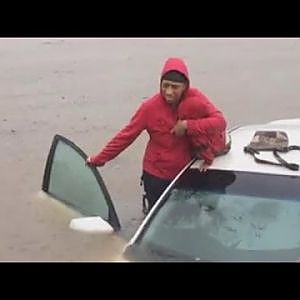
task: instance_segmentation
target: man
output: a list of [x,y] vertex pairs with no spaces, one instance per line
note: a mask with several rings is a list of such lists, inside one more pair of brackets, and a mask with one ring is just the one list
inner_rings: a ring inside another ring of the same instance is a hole
[[[133,116],[128,124],[121,130],[115,136],[98,154],[87,158],[87,164],[98,166],[102,166],[106,163],[114,158],[129,146],[140,134],[143,130],[147,130],[149,136],[149,140],[144,154],[143,163],[143,173],[142,178],[144,185],[145,194],[148,204],[148,208],[143,210],[145,214],[150,210],[164,190],[180,171],[192,158],[192,146],[188,137],[202,134],[211,135],[216,131],[225,130],[226,124],[225,120],[222,114],[201,91],[190,87],[189,76],[187,67],[183,60],[179,58],[169,58],[165,63],[161,74],[160,87],[160,92],[143,102]],[[198,97],[200,102],[206,107],[207,115],[203,118],[195,120],[178,120],[178,104],[183,101],[191,97]]]

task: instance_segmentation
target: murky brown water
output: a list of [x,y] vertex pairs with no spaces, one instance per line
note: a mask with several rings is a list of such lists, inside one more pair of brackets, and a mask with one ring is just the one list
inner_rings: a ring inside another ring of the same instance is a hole
[[[15,227],[8,246],[6,256],[10,260],[50,261],[54,260],[59,261],[109,261],[114,260],[118,261],[122,260],[121,252],[125,244],[125,240],[117,234],[104,235],[83,233],[69,229],[69,223],[72,218],[80,216],[75,212],[73,212],[65,206],[54,200],[42,192],[32,195],[32,200],[30,204],[33,215],[24,217],[17,225],[21,227]],[[28,206],[25,210],[29,210]]]
[[68,228],[69,214],[63,209],[54,208],[51,201],[39,195],[45,162],[53,136],[58,133],[74,141],[87,153],[96,153],[118,129],[126,123],[142,99],[157,91],[160,71],[166,56],[183,56],[189,64],[192,84],[201,88],[223,110],[231,125],[260,122],[289,117],[299,117],[300,105],[299,99],[300,49],[300,39],[133,39],[0,39],[0,135],[1,139],[0,180],[1,209],[0,214],[0,260],[46,261],[95,260],[113,260],[117,258],[122,248],[137,227],[142,216],[139,180],[142,157],[147,136],[143,133],[134,144],[113,161],[100,169],[112,197],[123,228],[121,234],[104,237],[73,232]]

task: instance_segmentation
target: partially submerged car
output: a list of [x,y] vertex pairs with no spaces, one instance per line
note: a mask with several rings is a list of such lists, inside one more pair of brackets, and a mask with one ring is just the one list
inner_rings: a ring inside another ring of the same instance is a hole
[[[300,172],[275,165],[259,164],[248,154],[243,151],[257,130],[280,130],[287,133],[291,144],[300,145],[300,119],[277,120],[269,123],[239,127],[231,131],[231,149],[229,153],[216,158],[212,166],[205,173],[198,171],[199,162],[194,159],[183,169],[166,189],[124,249],[123,256],[126,260],[134,261],[295,261],[300,259],[300,185]],[[42,188],[45,192],[79,213],[81,217],[70,220],[70,228],[77,230],[102,234],[112,233],[122,229],[109,193],[98,170],[94,167],[85,166],[86,155],[80,148],[64,137],[55,135],[47,160]],[[281,155],[284,159],[300,164],[300,155],[296,150]],[[264,152],[259,155],[266,160],[274,160],[273,152]]]

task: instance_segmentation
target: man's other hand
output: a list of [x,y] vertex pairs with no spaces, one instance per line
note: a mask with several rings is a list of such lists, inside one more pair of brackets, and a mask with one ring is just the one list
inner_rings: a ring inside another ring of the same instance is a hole
[[171,130],[171,134],[173,134],[177,136],[181,136],[185,135],[187,128],[187,121],[183,120],[178,120],[174,127]]
[[200,163],[199,168],[200,172],[206,172],[208,169],[210,165],[211,164],[208,164],[204,162],[202,163]]

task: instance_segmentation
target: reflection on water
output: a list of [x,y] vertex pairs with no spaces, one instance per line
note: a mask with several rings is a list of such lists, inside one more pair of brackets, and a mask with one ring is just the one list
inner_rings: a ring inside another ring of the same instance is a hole
[[[90,234],[74,231],[69,228],[69,223],[71,219],[80,215],[53,199],[43,192],[39,192],[33,199],[32,203],[34,220],[29,220],[26,222],[27,217],[25,215],[23,221],[27,223],[25,232],[21,228],[17,228],[14,234],[15,238],[14,246],[9,245],[4,257],[0,254],[0,259],[14,261],[118,261],[122,260],[121,253],[127,241],[115,233],[108,235],[102,236],[98,234]],[[32,233],[26,232],[31,229],[28,225],[33,222]],[[24,235],[31,238],[24,239]]]

